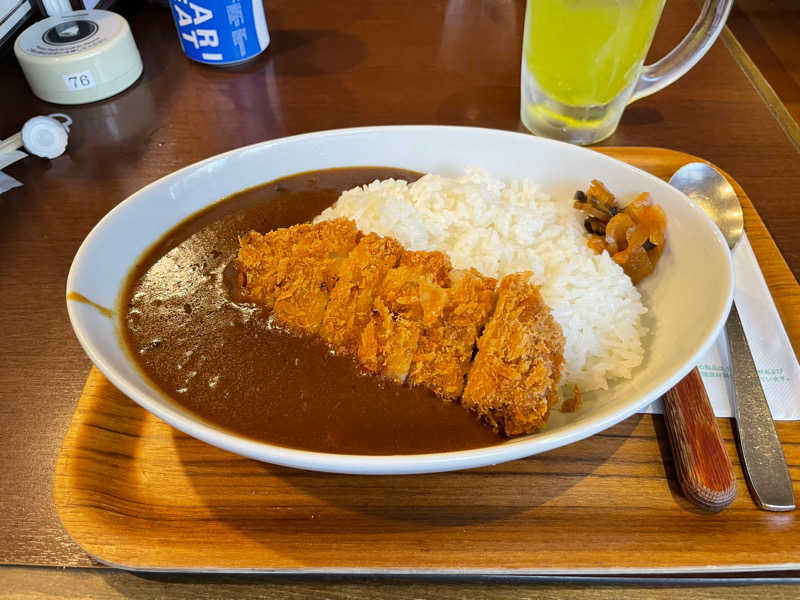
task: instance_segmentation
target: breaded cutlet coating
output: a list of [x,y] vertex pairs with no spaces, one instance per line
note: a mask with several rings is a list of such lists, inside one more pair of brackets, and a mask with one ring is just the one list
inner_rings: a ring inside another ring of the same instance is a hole
[[449,273],[451,269],[449,258],[440,252],[404,252],[396,268],[389,270],[379,287],[368,322],[362,332],[357,355],[358,361],[366,370],[398,382],[405,381],[425,323],[436,323],[446,300],[445,287],[449,285]]
[[276,289],[273,310],[278,322],[290,329],[312,334],[317,333],[325,313],[330,293],[337,283],[340,268],[350,252],[356,245],[362,235],[352,220],[341,218],[329,221],[324,221],[312,226],[309,231],[299,236],[292,249],[285,276]]
[[340,269],[338,282],[331,292],[323,320],[320,327],[319,334],[336,352],[356,355],[362,331],[369,320],[374,300],[378,287],[390,269],[394,268],[404,251],[403,246],[395,239],[371,233],[364,236],[350,253]]
[[477,337],[492,312],[496,279],[485,277],[474,269],[451,271],[451,287],[446,290],[445,303],[435,322],[427,324],[423,329],[409,372],[409,382],[413,385],[421,385],[430,389],[445,399],[456,400],[462,395],[466,376],[469,370]]
[[450,274],[452,269],[452,265],[448,256],[438,251],[404,251],[398,262],[398,267],[406,267],[432,281],[438,286],[442,287],[446,287],[450,285]]
[[240,238],[240,248],[234,261],[239,289],[243,298],[249,301],[260,303],[271,309],[274,305],[277,288],[285,281],[293,248],[299,239],[310,231],[313,226],[307,222],[296,226],[274,230],[263,235],[252,230]]
[[506,276],[500,283],[495,310],[478,342],[478,353],[468,376],[467,384],[461,401],[463,406],[475,412],[494,429],[508,436],[533,432],[545,426],[551,407],[557,398],[557,384],[560,378],[563,359],[564,337],[560,326],[554,319],[535,285],[529,283],[531,272],[523,272]]

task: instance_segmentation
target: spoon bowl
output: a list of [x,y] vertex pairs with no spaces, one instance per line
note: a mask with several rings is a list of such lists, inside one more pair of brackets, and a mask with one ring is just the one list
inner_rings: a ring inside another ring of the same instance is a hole
[[724,176],[708,164],[696,162],[687,164],[674,173],[670,181],[671,185],[680,190],[701,208],[719,228],[732,250],[743,236],[744,225],[742,208],[734,189]]

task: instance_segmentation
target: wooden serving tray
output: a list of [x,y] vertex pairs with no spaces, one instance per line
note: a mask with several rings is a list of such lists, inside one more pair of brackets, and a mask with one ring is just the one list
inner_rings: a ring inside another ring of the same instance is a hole
[[[738,499],[719,515],[699,512],[681,496],[661,416],[637,415],[589,439],[526,459],[469,471],[427,475],[379,477],[313,473],[261,463],[217,449],[177,431],[126,398],[93,367],[58,459],[54,483],[55,500],[62,522],[72,536],[94,559],[128,569],[154,570],[367,573],[581,574],[750,571],[800,568],[800,526],[797,513],[768,513],[755,508],[743,479],[728,419],[719,422],[738,475]],[[800,289],[748,199],[736,185],[745,209],[748,234],[797,353],[800,336]],[[656,148],[606,148],[599,150],[666,178],[694,156]],[[800,499],[800,422],[782,422],[778,429]]]

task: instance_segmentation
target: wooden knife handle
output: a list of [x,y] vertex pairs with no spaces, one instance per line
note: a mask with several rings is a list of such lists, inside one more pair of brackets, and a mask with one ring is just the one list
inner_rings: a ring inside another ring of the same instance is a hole
[[737,496],[736,479],[730,458],[727,453],[700,374],[695,368],[663,397],[666,427],[670,441],[678,479],[686,497],[695,505],[705,510],[718,512],[730,505]]

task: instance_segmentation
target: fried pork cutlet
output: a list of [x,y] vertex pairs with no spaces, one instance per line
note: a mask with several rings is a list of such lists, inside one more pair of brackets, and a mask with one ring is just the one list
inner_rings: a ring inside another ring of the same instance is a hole
[[[373,234],[362,235],[351,220],[338,219],[313,225],[305,224],[260,235],[253,231],[243,236],[235,264],[243,297],[272,309],[277,321],[291,330],[320,335],[336,352],[354,355],[364,369],[394,381],[427,387],[445,399],[458,400],[492,428],[508,436],[531,432],[544,427],[555,400],[563,362],[564,336],[534,284],[529,283],[531,272],[518,273],[504,277],[495,294],[496,280],[483,276],[474,269],[453,271],[448,257],[440,252],[406,252],[398,241]],[[483,326],[483,332],[477,342],[478,352],[473,362],[474,343]]]
[[409,382],[413,385],[421,385],[432,390],[442,397],[451,400],[457,400],[463,392],[466,375],[470,368],[476,339],[492,311],[494,291],[497,281],[483,276],[475,269],[451,271],[451,287],[446,290],[445,302],[434,323],[427,324],[423,329],[409,372]]
[[330,291],[336,284],[340,267],[361,236],[353,221],[346,219],[338,219],[313,225],[300,225],[286,229],[280,229],[262,236],[251,231],[242,238],[236,262],[244,298],[272,307],[278,321],[289,329],[312,334],[317,332],[326,310]]
[[362,331],[370,319],[374,298],[378,288],[389,270],[395,266],[404,252],[404,248],[397,240],[371,233],[364,236],[342,264],[337,284],[330,293],[328,304],[319,332],[321,337],[338,352],[356,355]]
[[234,261],[240,294],[247,300],[260,303],[270,309],[274,306],[276,293],[285,280],[290,263],[292,249],[298,241],[312,229],[313,225],[306,223],[287,228],[278,229],[262,235],[252,230],[240,238],[240,249]]
[[545,426],[552,405],[557,399],[557,384],[560,377],[563,359],[564,339],[561,328],[554,319],[535,285],[529,283],[531,272],[523,272],[506,276],[500,283],[496,308],[478,342],[478,351],[461,401],[463,406],[475,412],[494,429],[509,436],[532,432]]
[[448,257],[440,252],[404,252],[396,268],[389,270],[378,289],[369,319],[362,332],[357,357],[362,367],[374,373],[398,382],[405,381],[424,326],[437,322],[446,302],[445,288],[449,285],[450,262]]
[[348,255],[358,242],[361,236],[353,221],[348,219],[337,219],[318,223],[306,234],[300,237],[292,250],[286,276],[275,297],[274,313],[278,321],[289,328],[312,334],[317,333],[324,316],[330,293],[337,281],[340,268]]

